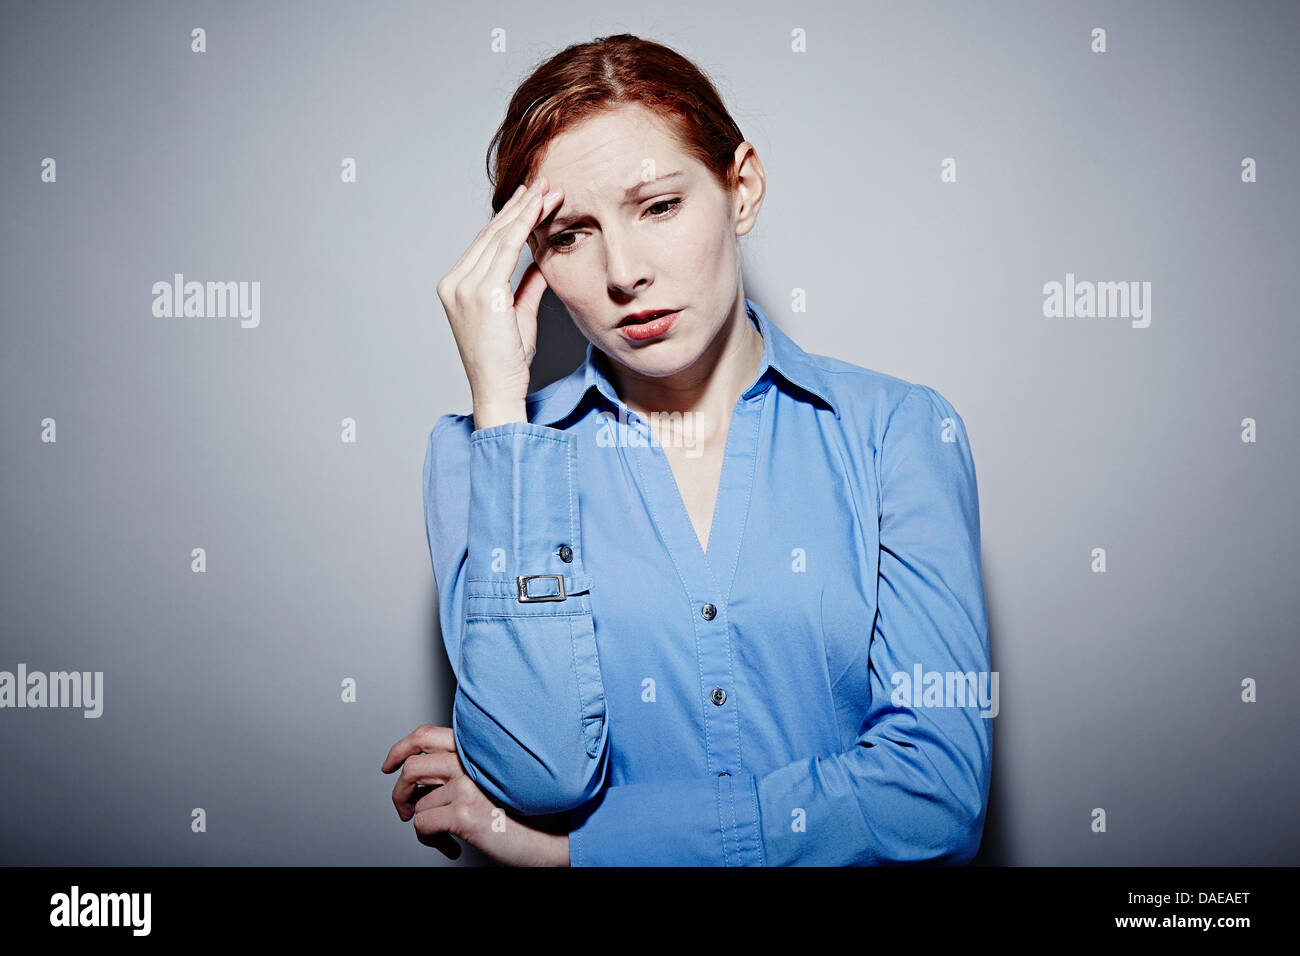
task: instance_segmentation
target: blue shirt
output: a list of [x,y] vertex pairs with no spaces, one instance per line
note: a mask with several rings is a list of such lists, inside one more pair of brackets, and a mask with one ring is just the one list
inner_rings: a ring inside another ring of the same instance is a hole
[[992,708],[975,471],[963,420],[938,391],[835,359],[806,353],[746,298],[747,313],[764,339],[760,371],[733,408],[707,551],[702,549],[664,453],[646,419],[626,406],[611,385],[606,357],[590,343],[582,366],[526,398],[528,420],[474,430],[472,415],[444,414],[429,435],[424,468],[424,504],[443,638],[458,683],[452,721],[459,754],[469,776],[493,799],[526,815],[568,812],[572,865],[847,865],[910,861],[967,862],[979,847],[989,787]]

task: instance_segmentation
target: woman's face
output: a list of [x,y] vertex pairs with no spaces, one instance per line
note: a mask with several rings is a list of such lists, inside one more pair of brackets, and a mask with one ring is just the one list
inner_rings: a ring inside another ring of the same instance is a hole
[[[609,357],[633,372],[655,377],[671,375],[695,366],[733,315],[741,288],[737,238],[751,229],[762,199],[762,168],[748,142],[737,148],[737,161],[744,170],[741,187],[733,197],[724,192],[703,165],[682,151],[659,118],[641,106],[622,106],[591,118],[551,140],[536,175],[547,177],[550,189],[563,189],[563,203],[534,230],[528,244],[550,288],[566,306],[586,338]],[[619,327],[629,313],[680,309],[667,331],[638,339]]]

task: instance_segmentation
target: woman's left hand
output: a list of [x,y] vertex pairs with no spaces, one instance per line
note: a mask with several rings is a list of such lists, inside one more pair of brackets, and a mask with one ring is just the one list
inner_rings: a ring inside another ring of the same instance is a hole
[[550,833],[525,825],[489,798],[465,772],[457,752],[452,728],[423,725],[396,743],[390,750],[380,770],[385,773],[402,770],[393,791],[393,802],[402,821],[413,819],[418,840],[425,845],[436,847],[451,859],[458,858],[460,850],[452,836],[462,838],[504,866],[569,866],[568,833]]

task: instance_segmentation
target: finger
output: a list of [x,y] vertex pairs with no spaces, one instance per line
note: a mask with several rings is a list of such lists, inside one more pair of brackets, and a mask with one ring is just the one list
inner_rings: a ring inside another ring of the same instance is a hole
[[417,814],[413,824],[420,843],[440,850],[451,859],[458,859],[461,853],[461,846],[451,835],[449,831],[455,824],[455,811],[449,806],[442,806]]
[[[486,242],[477,262],[465,272],[465,281],[480,286],[486,276],[495,276],[501,256],[501,249],[522,248],[527,238],[536,227],[542,216],[550,214],[558,205],[559,198],[546,199],[549,191],[546,177],[540,177],[509,217],[503,217],[500,223]],[[512,272],[512,268],[507,271],[505,278]]]
[[547,282],[538,265],[534,260],[527,268],[521,278],[518,288],[515,293],[515,306],[517,315],[527,315],[535,317],[538,311],[541,297],[548,286]]
[[425,810],[448,804],[454,801],[456,797],[454,785],[443,785],[431,788],[418,788],[414,796],[419,797],[411,806],[414,816]]
[[400,819],[408,821],[414,812],[410,806],[419,798],[415,791],[418,786],[440,786],[464,773],[456,753],[441,752],[434,754],[418,754],[407,759],[392,792],[392,798]]
[[464,775],[464,770],[455,754],[441,753],[414,755],[406,761],[393,790],[392,798],[400,819],[408,821],[413,813],[412,805],[432,788],[440,788],[451,780]]
[[530,213],[529,202],[534,196],[543,197],[546,190],[546,177],[539,177],[521,193],[517,193],[488,224],[479,234],[464,257],[463,263],[458,264],[460,280],[475,282],[484,263],[492,258],[495,243],[503,231],[510,228],[520,216],[526,216]]
[[464,272],[476,262],[486,241],[491,237],[502,216],[509,216],[519,203],[526,201],[528,193],[527,184],[521,183],[500,210],[481,228],[452,269],[449,274],[459,274]]
[[562,205],[564,198],[564,192],[563,187],[556,187],[548,193],[543,193],[542,212],[533,228],[535,229],[547,220]]
[[393,745],[381,766],[381,772],[388,773],[397,769],[406,758],[415,753],[440,751],[446,749],[454,749],[454,733],[450,727],[437,727],[425,724],[419,727]]
[[397,769],[407,757],[419,753],[437,752],[455,749],[454,731],[449,727],[440,727],[429,725],[422,725],[395,744],[388,753],[381,767],[382,773],[389,773]]
[[466,277],[467,282],[478,287],[498,288],[509,287],[509,279],[517,267],[524,247],[529,237],[543,218],[550,215],[562,200],[562,194],[548,201],[543,196],[536,204],[523,208],[510,225],[503,228],[485,250],[479,262]]
[[[544,244],[541,236],[537,234],[541,228],[558,210],[564,201],[564,192],[562,187],[556,187],[551,193],[543,195],[541,212],[529,235],[525,237],[525,242],[528,243],[534,259],[540,258],[536,253],[539,249],[544,251]],[[530,241],[536,237],[537,247],[536,250]]]
[[[529,242],[545,222],[551,218],[564,202],[564,190],[558,187],[553,190],[541,193],[536,215],[528,214],[526,209],[516,218],[515,225],[524,231],[520,242],[521,246],[528,244],[534,259],[539,258]],[[543,248],[541,237],[537,235],[538,248]],[[513,236],[503,237],[502,242],[513,241]]]

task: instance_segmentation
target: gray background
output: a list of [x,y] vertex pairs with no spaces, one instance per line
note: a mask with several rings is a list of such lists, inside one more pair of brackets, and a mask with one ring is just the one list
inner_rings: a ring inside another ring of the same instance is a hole
[[[570,43],[627,30],[679,48],[711,74],[769,174],[759,226],[743,242],[746,290],[802,347],[938,388],[965,418],[977,466],[994,669],[1002,676],[990,812],[979,862],[1015,864],[1291,864],[1298,863],[1297,684],[1295,291],[1300,13],[1296,3],[606,3],[291,3],[8,3],[0,14],[0,199],[4,212],[0,669],[105,671],[104,716],[56,710],[0,710],[0,862],[31,864],[445,864],[396,818],[380,763],[390,745],[421,722],[448,723],[452,684],[437,626],[419,483],[427,434],[440,413],[468,410],[469,390],[434,287],[489,215],[484,153],[512,88],[539,59]],[[190,279],[262,282],[261,327],[242,330],[237,319],[153,318],[151,285],[178,272]],[[1152,323],[1042,317],[1042,285],[1069,272],[1088,280],[1151,281]],[[548,316],[534,388],[578,364],[585,339]],[[342,157],[358,159],[359,183],[339,182]],[[1259,680],[1259,703],[1240,702],[1241,678]],[[1240,182],[1242,157],[1258,160],[1259,183]],[[358,680],[358,703],[339,702],[342,678]],[[1107,548],[1108,573],[1091,573],[1091,548]],[[791,29],[808,30],[808,53],[790,53]],[[57,445],[38,440],[45,416],[58,420]],[[207,809],[208,833],[190,832],[191,808]],[[1107,809],[1108,833],[1090,832],[1091,808]],[[939,182],[940,161],[957,159],[958,183]],[[208,52],[190,53],[192,27],[207,29]],[[1258,443],[1240,442],[1241,419],[1258,420]],[[207,574],[189,571],[194,546],[207,548]],[[342,418],[357,419],[359,442],[340,442]],[[1107,29],[1109,52],[1089,52],[1095,26]],[[39,181],[45,156],[58,160],[58,183]],[[508,53],[489,51],[496,27],[507,31]],[[808,312],[790,310],[794,288],[807,290]]]

